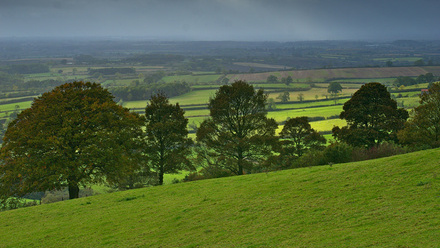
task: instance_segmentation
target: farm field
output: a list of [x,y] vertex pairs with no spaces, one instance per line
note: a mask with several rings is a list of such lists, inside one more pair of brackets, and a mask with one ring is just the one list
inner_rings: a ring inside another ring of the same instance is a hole
[[[278,122],[282,122],[289,118],[300,116],[308,116],[312,117],[321,116],[326,117],[339,115],[343,103],[365,82],[376,81],[384,83],[394,80],[396,75],[411,75],[425,72],[425,70],[436,70],[437,67],[401,67],[397,68],[360,68],[338,69],[305,70],[242,74],[236,75],[226,75],[231,81],[241,78],[246,79],[257,88],[265,88],[269,98],[274,98],[276,111],[269,111],[269,117],[275,118]],[[186,81],[191,83],[192,91],[180,96],[170,98],[170,102],[180,104],[186,111],[190,123],[197,125],[207,117],[209,113],[206,109],[196,109],[205,107],[218,88],[221,84],[211,84],[222,75],[218,74],[203,74],[193,73],[193,75],[169,76],[164,78],[165,81]],[[74,78],[87,76],[87,70],[104,67],[75,67],[53,67],[50,73],[28,74],[26,80],[39,79],[37,80],[64,78]],[[408,108],[412,108],[418,105],[418,99],[419,89],[427,85],[417,85],[404,88],[408,90],[413,88],[418,90],[393,94],[400,105]],[[330,95],[327,91],[328,82],[324,82],[331,76],[340,78],[336,80],[342,84],[343,90],[338,96],[343,98],[335,101],[330,99]],[[20,110],[30,107],[30,101],[0,104],[1,117],[3,118],[18,105]],[[275,75],[279,77],[292,76],[296,82],[288,86],[280,83],[270,85],[265,82],[268,75]],[[107,87],[130,85],[135,78],[117,78],[103,82]],[[142,114],[148,99],[140,101],[123,101],[123,106],[131,108]],[[139,73],[154,70],[163,70],[161,66],[135,66]],[[284,91],[290,92],[290,102],[282,105],[277,97]],[[299,102],[297,97],[301,94],[305,102]],[[365,78],[350,78],[354,75],[360,77],[365,76]],[[7,98],[2,101],[12,100],[15,98]],[[376,78],[372,78],[373,75],[383,76]],[[292,89],[305,89],[298,92]],[[57,73],[62,69],[63,74]],[[404,97],[397,97],[400,93]],[[320,82],[309,83],[316,80]],[[395,77],[384,77],[390,75]],[[72,74],[75,68],[75,75]]]
[[232,247],[399,247],[439,247],[440,203],[439,199],[440,179],[437,166],[440,162],[440,149],[435,149],[369,161],[289,170],[199,181],[139,189],[100,195],[22,209],[0,212],[0,247],[31,247],[37,245],[42,247]]
[[[299,70],[278,72],[278,78],[290,76],[295,80],[304,80],[312,82],[317,82],[334,79],[357,79],[364,78],[368,79],[375,78],[389,78],[399,76],[411,76],[413,77],[433,71],[440,70],[436,67],[389,67],[385,68],[354,68],[332,69]],[[255,82],[262,82],[266,80],[268,76],[275,73],[266,72],[268,73],[239,74],[233,74],[226,76],[231,80],[243,80]]]

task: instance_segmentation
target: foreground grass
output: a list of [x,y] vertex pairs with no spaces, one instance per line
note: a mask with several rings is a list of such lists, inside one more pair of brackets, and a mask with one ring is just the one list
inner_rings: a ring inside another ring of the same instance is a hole
[[440,149],[432,150],[365,162],[306,168],[187,183],[120,192],[0,213],[0,247],[379,247],[440,247],[440,223]]

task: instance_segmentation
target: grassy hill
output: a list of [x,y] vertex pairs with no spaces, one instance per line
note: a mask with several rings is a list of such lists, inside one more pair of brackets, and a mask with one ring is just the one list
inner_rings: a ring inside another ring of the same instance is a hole
[[141,189],[102,195],[0,213],[0,247],[440,247],[440,149],[436,149],[376,160],[328,166],[306,168],[225,178]]

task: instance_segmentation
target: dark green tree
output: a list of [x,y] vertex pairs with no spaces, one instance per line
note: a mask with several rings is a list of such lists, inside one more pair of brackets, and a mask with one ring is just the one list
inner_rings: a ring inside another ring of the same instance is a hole
[[343,88],[342,87],[340,83],[338,82],[331,82],[328,87],[327,92],[333,94],[337,94],[342,91]]
[[272,75],[271,75],[267,78],[266,82],[272,84],[278,83],[278,78],[276,76]]
[[289,77],[283,78],[282,77],[281,82],[286,85],[288,86],[293,83],[293,80],[291,76],[287,76]]
[[188,119],[184,117],[184,111],[180,107],[178,103],[173,105],[169,103],[169,100],[162,92],[152,96],[145,110],[146,126],[146,147],[145,151],[148,158],[149,167],[157,173],[159,186],[163,184],[163,177],[165,173],[176,173],[183,169],[192,169],[191,165],[187,157],[190,151],[189,148],[192,144],[192,140],[188,138],[188,132],[187,127],[188,123]]
[[307,117],[297,117],[288,120],[285,124],[280,134],[282,149],[281,155],[297,158],[303,155],[306,151],[311,150],[322,149],[325,147],[326,139],[315,130],[311,126],[309,122]]
[[232,84],[221,86],[216,93],[214,98],[210,99],[208,107],[210,111],[210,118],[202,123],[197,131],[197,140],[200,145],[204,146],[209,156],[215,157],[222,167],[237,175],[241,175],[246,171],[251,171],[253,167],[263,161],[273,153],[273,147],[277,145],[277,139],[274,135],[278,125],[275,120],[266,118],[267,113],[266,106],[267,96],[262,89],[257,91],[250,85],[243,81],[237,81]]
[[285,103],[283,102],[288,102],[290,99],[290,93],[288,91],[284,91],[284,92],[279,94],[277,97],[277,100],[278,98],[281,102]]
[[408,117],[408,112],[402,108],[398,109],[396,101],[392,99],[386,87],[382,84],[373,82],[363,85],[359,90],[355,92],[351,99],[346,102],[339,118],[347,120],[347,126],[342,128],[337,127],[333,128],[333,135],[339,140],[346,142],[351,145],[356,146],[360,146],[373,147],[385,141],[392,141],[397,142],[397,131],[403,128],[405,122]]
[[425,66],[425,63],[423,59],[420,59],[414,62],[414,66]]
[[69,198],[79,198],[79,186],[106,182],[115,183],[136,169],[139,163],[139,146],[142,135],[142,122],[139,116],[116,104],[113,100],[113,96],[99,85],[94,83],[73,82],[62,85],[34,100],[31,107],[23,111],[8,125],[0,155],[0,194],[4,199],[11,196],[22,196],[27,193],[61,189],[68,186]]
[[399,141],[404,144],[417,147],[429,147],[431,148],[440,147],[440,83],[434,83],[427,92],[420,95],[420,105],[414,109],[412,118],[405,124],[405,128],[398,133]]

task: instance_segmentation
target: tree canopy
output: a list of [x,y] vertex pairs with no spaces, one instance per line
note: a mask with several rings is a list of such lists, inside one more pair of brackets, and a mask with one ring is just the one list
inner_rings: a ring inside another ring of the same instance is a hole
[[279,94],[277,97],[277,100],[278,98],[281,102],[285,103],[283,102],[288,102],[290,99],[290,93],[288,91],[284,91],[284,92]]
[[428,92],[420,94],[420,105],[414,109],[412,118],[405,124],[405,128],[398,133],[399,141],[404,144],[421,147],[440,147],[440,83],[433,83]]
[[342,128],[337,127],[333,128],[333,135],[338,139],[354,146],[362,146],[373,147],[385,141],[393,141],[397,142],[397,131],[403,128],[404,123],[408,117],[408,112],[402,108],[398,109],[396,101],[392,99],[386,87],[382,84],[373,82],[363,85],[359,90],[355,92],[351,99],[346,102],[339,118],[347,120],[347,126]]
[[327,88],[328,93],[336,94],[342,91],[342,87],[340,83],[338,82],[331,82],[328,87],[328,90]]
[[119,180],[120,176],[130,173],[138,164],[136,160],[139,142],[142,133],[140,117],[115,103],[111,94],[96,83],[73,82],[59,86],[34,100],[31,107],[23,111],[9,125],[5,134],[3,146],[0,155],[1,162],[0,169],[0,194],[4,199],[13,196],[22,196],[27,193],[50,190],[58,190],[68,186],[70,198],[78,198],[79,186],[104,182],[104,180],[111,183]]
[[188,148],[192,144],[192,140],[187,137],[188,133],[187,127],[188,119],[184,117],[184,111],[180,108],[179,104],[170,104],[168,99],[163,92],[153,95],[145,110],[146,126],[146,147],[145,151],[147,155],[150,166],[158,175],[158,184],[163,185],[163,177],[165,173],[176,173],[180,170],[185,169],[192,169],[187,157],[189,152]]
[[288,120],[285,124],[280,134],[282,141],[282,155],[285,155],[297,158],[303,155],[305,151],[316,149],[324,148],[326,142],[325,138],[312,128],[309,122],[307,117],[297,117]]
[[274,75],[270,75],[269,77],[268,75],[266,82],[268,83],[275,84],[273,83],[278,83],[278,77],[277,77]]
[[237,81],[230,85],[225,85],[219,88],[214,97],[209,101],[210,119],[206,120],[202,123],[197,131],[197,141],[208,149],[209,155],[216,158],[222,166],[235,174],[242,175],[245,170],[250,171],[253,166],[272,153],[272,146],[276,143],[275,132],[278,125],[275,120],[266,118],[267,113],[266,106],[267,96],[262,89],[257,91],[250,85],[244,81]]

